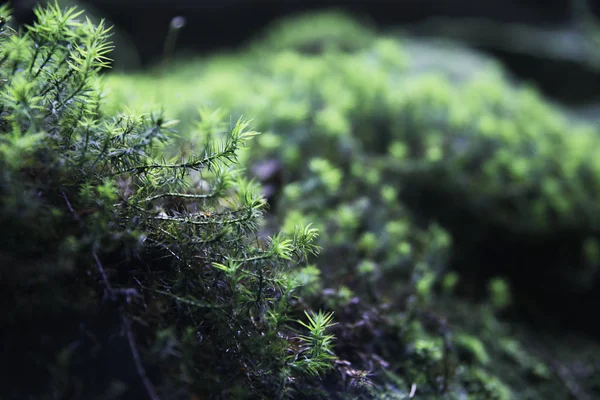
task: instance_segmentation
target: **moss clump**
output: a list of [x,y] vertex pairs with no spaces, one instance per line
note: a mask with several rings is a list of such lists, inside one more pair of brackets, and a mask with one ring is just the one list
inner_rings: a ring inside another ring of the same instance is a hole
[[[114,104],[145,104],[168,99],[174,113],[185,125],[192,121],[198,104],[220,104],[235,115],[248,114],[264,133],[244,162],[253,163],[276,159],[283,170],[275,207],[269,215],[270,222],[286,231],[298,223],[313,221],[322,233],[318,241],[324,250],[316,261],[319,272],[312,268],[300,274],[311,290],[299,291],[303,302],[336,311],[337,369],[353,396],[408,396],[415,384],[422,399],[467,393],[474,398],[507,398],[529,384],[527,373],[502,358],[497,338],[510,335],[499,322],[496,315],[537,291],[560,292],[570,299],[569,289],[585,291],[577,278],[595,270],[578,259],[584,242],[591,243],[598,234],[598,143],[598,128],[569,118],[560,108],[547,103],[534,89],[511,85],[498,64],[470,53],[478,68],[465,75],[462,68],[443,68],[431,53],[440,47],[365,31],[365,40],[354,46],[331,45],[332,39],[324,28],[305,33],[294,28],[311,20],[305,19],[275,28],[269,38],[238,54],[184,61],[169,71],[157,70],[137,75],[112,75],[107,82]],[[490,282],[493,299],[486,298],[483,305],[463,306],[453,293],[487,295],[488,279],[497,276],[507,278]],[[563,397],[567,389],[546,382],[544,387],[529,389],[530,398]],[[460,356],[451,335],[457,324],[465,331],[458,344],[474,356],[468,364]],[[332,26],[356,26],[354,22],[338,14]],[[528,251],[525,259],[508,258],[516,248]]]
[[[289,131],[290,141],[298,142],[291,149],[287,141],[267,145],[272,152],[285,147],[284,159],[292,168],[304,158],[293,153],[302,150],[338,162],[340,155],[381,154],[395,148],[394,157],[387,157],[388,168],[423,191],[434,187],[464,199],[465,206],[488,223],[528,233],[573,229],[596,230],[599,218],[593,206],[599,194],[594,179],[598,171],[594,150],[598,140],[597,128],[570,120],[558,109],[545,103],[536,92],[528,88],[511,88],[494,63],[475,72],[471,78],[456,84],[432,68],[424,72],[415,71],[412,66],[421,63],[414,46],[403,46],[402,42],[386,37],[373,37],[367,45],[346,53],[332,48],[316,56],[297,49],[293,43],[273,49],[267,41],[256,46],[259,50],[235,57],[226,56],[201,63],[187,62],[157,87],[145,85],[134,77],[112,77],[114,88],[126,85],[116,96],[127,94],[128,100],[139,103],[168,96],[178,98],[180,116],[187,115],[186,103],[213,102],[229,107],[233,112],[245,112],[255,116],[257,124],[269,132]],[[290,25],[289,29],[275,29],[273,37],[302,36]],[[308,137],[321,139],[320,149],[302,148],[301,143],[313,143]],[[327,33],[315,28],[310,32],[323,42],[327,42]],[[338,19],[331,26],[351,24],[347,19]],[[138,86],[137,94],[127,90],[127,85]]]
[[[584,260],[583,245],[600,237],[600,214],[596,206],[600,197],[598,153],[600,136],[597,127],[574,119],[558,107],[547,102],[530,87],[511,85],[498,64],[475,57],[477,68],[466,77],[457,75],[453,68],[433,67],[447,62],[432,56],[440,47],[382,35],[366,33],[369,43],[344,52],[335,47],[315,54],[297,48],[294,43],[274,48],[268,42],[258,42],[248,52],[183,63],[158,83],[145,76],[112,76],[109,82],[116,103],[140,104],[168,98],[181,121],[191,121],[197,104],[220,104],[237,114],[252,115],[257,126],[265,133],[247,162],[275,158],[282,162],[289,188],[283,193],[309,202],[318,203],[315,195],[320,188],[314,175],[314,166],[325,165],[331,171],[323,185],[335,187],[333,176],[364,182],[359,190],[339,192],[330,198],[356,199],[385,185],[393,187],[403,206],[421,218],[440,223],[454,239],[452,263],[468,275],[461,283],[466,285],[475,273],[488,278],[498,275],[522,282],[514,285],[515,295],[530,295],[529,286],[537,286],[537,303],[552,303],[555,291],[590,296],[584,301],[595,301],[593,285],[597,280],[597,263]],[[296,37],[295,24],[288,29],[276,28],[277,37]],[[312,33],[326,43],[329,35],[317,29]],[[344,27],[354,23],[337,15],[337,24]],[[578,306],[575,302],[564,306],[567,315]]]
[[3,23],[0,38],[0,205],[1,322],[4,361],[11,369],[0,378],[5,398],[65,397],[84,398],[188,398],[195,393],[234,398],[288,397],[299,389],[310,395],[315,378],[333,367],[332,314],[308,311],[295,301],[298,282],[292,276],[292,268],[318,252],[317,231],[308,225],[294,225],[289,235],[265,231],[261,223],[265,202],[258,185],[244,177],[237,155],[256,134],[244,119],[225,122],[220,113],[203,110],[198,121],[197,139],[174,151],[176,121],[167,119],[162,113],[105,112],[99,71],[109,66],[110,30],[102,22],[95,26],[74,8],[62,9],[55,3],[35,8],[35,24],[17,32],[3,25],[11,17],[7,6],[0,8]]
[[368,46],[375,38],[374,29],[368,29],[366,25],[350,18],[346,18],[344,12],[333,10],[326,12],[321,12],[317,14],[311,13],[281,20],[272,25],[260,41],[260,47],[267,47],[277,50],[286,50],[293,49],[300,52],[316,54],[332,50],[345,51],[353,51]]
[[[46,264],[52,269],[65,264],[69,269],[51,281],[33,282],[34,295],[22,290],[4,291],[11,309],[24,313],[23,304],[39,302],[43,287],[69,332],[63,342],[47,347],[54,387],[65,392],[85,381],[87,393],[121,392],[125,397],[124,383],[139,382],[147,394],[149,380],[165,398],[187,398],[191,395],[236,398],[390,398],[451,399],[566,398],[577,380],[582,394],[598,394],[590,375],[547,380],[541,375],[562,371],[547,348],[530,346],[538,338],[531,330],[501,323],[498,314],[520,301],[518,280],[488,282],[486,277],[511,276],[510,263],[497,272],[493,265],[473,263],[481,234],[504,232],[520,243],[526,235],[541,241],[556,232],[575,230],[586,240],[575,239],[576,252],[586,255],[587,264],[574,264],[583,272],[593,271],[596,213],[588,207],[596,197],[594,153],[595,127],[573,123],[531,90],[510,87],[496,64],[492,64],[467,79],[416,68],[424,62],[420,45],[367,31],[356,45],[345,46],[345,38],[363,34],[358,23],[329,13],[314,30],[298,29],[311,19],[288,23],[241,54],[221,56],[136,75],[108,75],[106,101],[72,101],[61,107],[89,113],[65,123],[51,112],[65,94],[48,97],[36,85],[58,87],[79,73],[60,60],[89,53],[62,46],[44,79],[27,80],[33,39],[25,34],[3,36],[17,63],[2,64],[2,82],[12,87],[29,80],[35,97],[34,120],[17,100],[2,112],[2,130],[15,136],[14,125],[41,144],[27,157],[14,153],[25,146],[6,141],[2,217],[19,214],[18,204],[32,204],[37,220],[10,218],[48,235],[37,240],[63,250]],[[101,369],[97,348],[111,355],[118,346],[141,356],[123,367],[137,376]],[[262,219],[266,201],[242,166],[270,165],[270,212]],[[176,126],[163,115],[120,114],[122,108],[145,109],[167,103],[166,113],[180,120],[178,136],[169,131]],[[0,255],[21,264],[33,241],[14,239],[15,246],[2,247]],[[252,152],[237,151],[253,135],[244,121],[226,123],[249,114],[263,134],[255,138]],[[491,291],[485,299],[462,300],[474,278],[469,270],[478,272],[476,284]],[[599,354],[593,342],[576,354]],[[81,365],[94,366],[95,374],[76,374]],[[121,343],[106,339],[121,331],[128,333]],[[32,121],[45,130],[37,137],[32,134]],[[451,271],[455,261],[467,260],[460,271]],[[13,321],[10,342],[15,343],[18,325]],[[568,348],[569,342],[554,341],[555,348]],[[19,166],[29,156],[35,168]],[[96,348],[88,337],[105,338]],[[291,266],[307,259],[309,263],[299,269]],[[558,282],[573,272],[562,270]],[[23,285],[20,277],[5,281]],[[92,87],[84,94],[100,96]],[[95,72],[86,81],[98,82]],[[564,269],[564,258],[555,263]]]

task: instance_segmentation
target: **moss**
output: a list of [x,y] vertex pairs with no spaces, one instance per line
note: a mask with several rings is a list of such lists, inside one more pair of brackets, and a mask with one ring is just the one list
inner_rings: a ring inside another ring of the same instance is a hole
[[[67,192],[90,221],[82,231],[98,242],[112,281],[142,294],[145,301],[128,306],[126,315],[151,321],[136,332],[146,360],[167,398],[207,393],[230,398],[286,396],[300,398],[405,398],[415,394],[420,398],[564,398],[569,384],[546,379],[553,363],[524,350],[537,336],[530,330],[516,338],[497,315],[518,298],[512,281],[492,280],[488,298],[467,302],[456,296],[473,278],[468,268],[485,278],[510,275],[510,271],[492,271],[488,264],[461,265],[460,275],[451,269],[451,257],[467,252],[477,261],[478,237],[502,229],[514,240],[574,229],[585,238],[576,248],[589,262],[576,268],[593,274],[597,187],[597,128],[571,120],[532,89],[510,85],[497,64],[484,60],[471,73],[435,67],[430,44],[380,35],[337,13],[284,22],[244,52],[181,62],[171,67],[134,75],[108,74],[99,115],[75,122],[74,149],[81,149],[89,131],[95,135],[95,152],[116,162],[82,164],[75,170],[85,174]],[[53,232],[72,213],[59,195],[36,199],[38,181],[23,199],[16,188],[2,203],[16,221],[25,211],[25,232],[37,232],[32,222],[50,228],[38,242],[57,236],[66,256],[49,264],[86,274],[90,267],[89,249],[79,248],[79,229]],[[42,163],[33,149],[49,135],[16,134],[9,122],[29,126],[27,109],[16,105],[11,114],[3,110],[1,127],[14,135],[3,142],[3,162],[11,172]],[[283,165],[274,189],[278,200],[268,212],[259,186],[250,180],[254,164],[273,160]],[[3,49],[13,63],[27,63],[27,39],[12,34]],[[13,103],[34,91],[25,80],[11,79]],[[252,151],[238,151],[254,134],[241,118],[246,114],[263,134],[253,139]],[[145,110],[164,103],[164,114],[119,114],[120,109]],[[62,188],[74,170],[64,167],[49,187]],[[92,308],[102,303],[98,289],[81,301]],[[8,244],[0,255],[24,263]],[[115,171],[128,171],[127,181],[111,179]],[[140,203],[152,217],[140,222]],[[147,135],[165,130],[160,144]],[[208,169],[197,164],[207,158],[217,160]],[[586,381],[584,390],[593,393],[593,385]],[[186,226],[202,222],[201,230]]]
[[[495,61],[455,46],[445,51],[439,44],[377,34],[344,17],[332,13],[283,22],[241,53],[181,62],[175,69],[136,76],[111,76],[107,83],[112,101],[142,104],[149,99],[172,99],[170,111],[186,125],[197,105],[214,103],[226,106],[233,115],[253,115],[256,126],[274,136],[243,159],[249,163],[273,158],[281,160],[286,174],[279,203],[269,218],[288,227],[296,220],[314,221],[323,233],[318,240],[324,250],[316,261],[324,289],[304,299],[334,309],[339,320],[336,354],[357,370],[395,371],[372,378],[379,396],[409,394],[414,377],[422,397],[467,393],[473,398],[510,398],[528,385],[529,369],[511,366],[503,358],[497,337],[507,336],[495,314],[520,301],[518,283],[524,269],[500,258],[490,265],[480,262],[479,252],[488,252],[486,263],[504,249],[496,244],[527,239],[541,242],[562,232],[575,232],[590,241],[597,236],[597,168],[598,128],[573,119],[527,86],[513,86]],[[507,280],[493,280],[484,306],[451,307],[459,302],[454,295],[474,280],[484,288],[496,274]],[[557,267],[557,288],[576,281],[574,271],[594,271],[578,261],[558,258],[550,261]],[[557,399],[566,393],[549,384],[540,389],[530,388],[531,398],[545,398],[554,391]],[[404,377],[401,389],[390,382],[395,372]],[[451,341],[452,321],[460,326],[457,342]],[[461,268],[459,281],[449,268],[451,260]],[[540,276],[533,261],[526,266],[533,276]],[[587,244],[585,252],[593,255],[593,246]],[[582,251],[583,239],[576,247],[577,255]],[[443,350],[454,343],[459,349]],[[346,376],[343,367],[337,366],[341,376]],[[307,29],[314,17],[314,30]]]
[[469,383],[471,384],[473,389],[477,394],[475,395],[471,395],[470,398],[477,399],[502,400],[508,400],[515,397],[510,388],[505,385],[504,383],[494,376],[489,374],[481,369],[474,369],[471,373],[471,379]]
[[505,308],[509,305],[511,301],[511,297],[510,290],[508,283],[504,280],[500,278],[495,278],[490,280],[488,284],[488,289],[490,297],[490,301],[493,306],[499,309]]
[[465,334],[456,334],[454,338],[455,346],[457,347],[457,351],[468,361],[473,361],[484,366],[490,364],[490,357],[483,343],[477,338],[473,336]]
[[506,338],[501,338],[499,341],[499,345],[503,352],[513,361],[519,364],[519,366],[530,373],[532,377],[542,380],[551,378],[552,374],[550,368],[545,364],[527,352],[522,346],[520,342],[514,339]]
[[[19,33],[4,27],[0,37],[0,203],[0,220],[5,228],[0,246],[3,340],[8,350],[4,360],[11,366],[10,374],[2,376],[2,387],[9,389],[9,398],[46,396],[89,398],[187,398],[203,391],[230,398],[287,396],[333,367],[332,313],[310,312],[292,302],[297,283],[289,270],[319,252],[314,242],[319,233],[308,225],[295,225],[289,234],[258,235],[266,203],[259,186],[242,175],[238,155],[257,134],[243,118],[225,123],[223,112],[201,108],[194,132],[198,140],[173,147],[177,123],[158,112],[107,112],[102,99],[100,71],[109,66],[109,28],[82,20],[80,11],[53,3],[35,8],[36,23]],[[3,19],[11,15],[5,5],[0,10]],[[32,370],[31,363],[43,366]]]
[[261,46],[265,46],[276,50],[291,49],[312,54],[330,50],[339,50],[352,51],[366,46],[372,42],[375,36],[374,30],[366,28],[365,21],[359,22],[342,11],[332,10],[325,12],[321,12],[317,14],[309,13],[291,18],[283,19],[273,24],[260,40]]
[[[211,102],[227,105],[232,111],[253,115],[258,126],[271,132],[288,132],[294,147],[302,154],[318,155],[332,162],[343,162],[343,156],[362,152],[377,153],[389,149],[394,157],[388,160],[390,167],[411,181],[418,179],[421,187],[434,185],[443,178],[445,190],[456,192],[473,204],[472,211],[482,218],[494,218],[493,222],[517,231],[534,232],[575,227],[594,230],[597,223],[592,205],[598,193],[588,178],[597,173],[593,153],[597,139],[596,128],[574,123],[528,88],[512,88],[495,68],[480,70],[464,83],[454,84],[441,73],[413,71],[410,61],[410,55],[397,40],[376,38],[367,46],[361,46],[349,52],[325,51],[320,57],[295,51],[293,43],[272,49],[266,41],[254,51],[235,59],[226,57],[184,65],[157,87],[145,85],[136,78],[112,78],[109,87],[121,87],[118,96],[122,96],[128,85],[135,85],[139,99],[175,97],[174,109],[182,117],[189,104]],[[284,160],[294,172],[302,159],[289,143],[281,146],[289,155]],[[303,34],[291,27],[273,30],[272,37],[283,38],[288,34]],[[325,34],[316,28],[310,33],[327,42]],[[313,138],[321,140],[319,149],[310,148]],[[335,26],[348,22],[343,19],[325,26]],[[192,73],[188,65],[197,64]]]

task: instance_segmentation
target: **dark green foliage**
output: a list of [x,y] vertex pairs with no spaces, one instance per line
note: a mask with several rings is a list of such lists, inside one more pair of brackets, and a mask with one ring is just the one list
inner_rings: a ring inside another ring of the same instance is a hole
[[[558,380],[537,382],[530,374],[532,365],[547,365],[547,348],[521,348],[527,363],[504,356],[500,339],[513,335],[497,318],[512,305],[543,305],[548,298],[534,296],[544,292],[572,314],[588,299],[572,296],[572,290],[589,291],[597,274],[593,256],[598,230],[598,128],[570,118],[563,110],[546,102],[533,88],[513,86],[499,66],[491,60],[455,46],[447,50],[433,44],[375,34],[343,16],[329,13],[324,16],[311,15],[275,28],[246,52],[183,62],[175,68],[136,75],[112,75],[107,83],[114,106],[169,101],[170,107],[183,124],[191,124],[198,104],[220,104],[236,115],[253,115],[256,126],[263,131],[253,152],[246,154],[248,164],[276,158],[283,166],[283,181],[278,192],[277,207],[269,214],[272,224],[290,233],[296,224],[313,221],[322,234],[318,242],[324,249],[314,264],[299,271],[301,301],[334,311],[338,378],[329,376],[335,394],[341,385],[349,397],[407,398],[414,387],[419,398],[512,398],[526,392],[523,398],[565,398],[568,387]],[[470,296],[475,305],[465,305],[455,294]],[[559,313],[551,302],[548,313]],[[586,249],[587,263],[579,256]],[[192,130],[191,143],[199,139]]]
[[[297,283],[291,275],[294,265],[317,253],[315,228],[297,225],[289,236],[277,233],[269,236],[260,229],[265,202],[256,183],[244,178],[238,159],[238,153],[255,134],[244,119],[224,124],[221,113],[202,110],[198,127],[208,136],[204,143],[188,143],[177,152],[167,153],[177,136],[172,128],[177,124],[160,113],[140,114],[131,111],[110,115],[104,112],[99,71],[109,66],[110,29],[81,20],[81,13],[71,8],[61,10],[57,3],[35,9],[36,23],[19,33],[3,27],[0,43],[0,218],[3,239],[0,245],[3,342],[10,374],[2,376],[3,395],[16,399],[52,393],[52,397],[101,398],[189,398],[191,393],[216,397],[286,397],[307,379],[316,377],[332,367],[332,336],[324,332],[331,324],[331,314],[309,316],[309,324],[302,326],[295,321],[304,319],[294,302]],[[8,8],[1,7],[2,18],[9,18]]]
[[[141,75],[109,75],[103,83],[96,71],[106,66],[106,28],[64,17],[75,12],[52,7],[38,10],[38,23],[21,34],[5,29],[0,40],[1,219],[4,241],[0,245],[3,341],[14,375],[2,376],[16,390],[8,398],[22,398],[25,391],[83,398],[225,398],[564,399],[576,388],[581,396],[597,394],[591,367],[600,357],[597,342],[579,346],[550,337],[547,345],[537,333],[518,324],[504,325],[499,317],[521,301],[523,268],[476,263],[480,233],[501,230],[520,245],[527,236],[543,242],[545,235],[575,229],[580,233],[573,245],[587,262],[565,265],[568,258],[554,260],[559,281],[591,282],[598,262],[595,201],[597,197],[596,128],[574,123],[530,89],[513,89],[496,65],[468,54],[483,69],[471,71],[460,66],[435,73],[431,46],[379,35],[336,13],[285,22],[246,52],[187,63]],[[282,168],[273,180],[271,209],[243,166],[275,160]],[[145,110],[165,103],[166,112],[143,114],[122,109]],[[481,287],[484,298],[461,299],[472,287]],[[252,124],[265,133],[256,136],[242,115],[253,116]],[[456,272],[450,269],[465,253],[471,256]],[[253,151],[239,151],[253,137]],[[544,266],[532,255],[531,270]],[[585,353],[584,369],[575,365]],[[26,383],[12,377],[30,375]]]

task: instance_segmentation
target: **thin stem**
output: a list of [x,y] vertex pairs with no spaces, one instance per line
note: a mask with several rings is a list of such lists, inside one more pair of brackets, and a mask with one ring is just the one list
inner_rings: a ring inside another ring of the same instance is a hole
[[69,210],[72,214],[74,218],[80,225],[81,227],[82,223],[82,220],[73,208],[64,190],[61,190],[61,193]]
[[[119,311],[128,342],[136,368],[136,370],[145,388],[148,395],[151,400],[160,400],[160,399],[153,385],[147,376],[147,375],[143,366],[131,327],[130,322],[126,316],[122,307],[120,307]],[[93,250],[92,255],[95,261],[97,269],[99,271],[106,289],[112,299],[115,293],[111,286],[104,268],[95,251]]]
[[[245,222],[251,219],[251,215],[247,215],[242,217],[223,220],[193,220],[189,219],[172,217],[158,216],[152,216],[148,218],[152,219],[166,221],[174,222],[178,222],[195,225],[224,225],[237,223],[241,222]],[[248,209],[244,211],[249,211]]]
[[154,292],[171,298],[178,302],[182,303],[196,307],[203,308],[213,308],[217,309],[226,307],[223,305],[199,302],[194,300],[186,299],[168,292],[149,288],[145,287],[146,290]]
[[150,380],[147,376],[140,357],[132,330],[129,321],[126,317],[123,311],[121,309],[121,317],[123,325],[125,329],[126,334],[129,345],[136,367],[137,372],[145,388],[148,395],[151,400],[160,400],[155,388]]
[[142,200],[144,202],[150,202],[159,199],[167,197],[174,197],[190,199],[206,199],[215,197],[217,193],[215,192],[208,194],[200,195],[202,194],[189,194],[169,192],[170,193],[163,193],[158,195],[152,196]]
[[244,263],[258,261],[273,258],[274,254],[272,251],[267,251],[266,253],[262,255],[256,256],[240,259],[231,259],[231,261],[236,262],[242,262]]
[[92,255],[96,264],[96,266],[102,278],[104,284],[107,290],[110,294],[113,294],[113,290],[108,279],[108,277],[95,251],[94,252],[93,250]]
[[39,54],[40,48],[44,45],[36,42],[35,43],[35,51],[34,53],[28,69],[28,72],[31,73],[31,72]]
[[42,63],[39,68],[37,72],[37,73],[34,74],[33,79],[36,79],[39,75],[48,62],[49,62],[57,48],[57,44],[56,41],[53,45],[53,46],[49,51],[47,56]]
[[57,107],[57,110],[65,106],[67,102],[68,102],[80,93],[81,91],[85,86],[87,82],[87,75],[84,75],[82,83],[76,88],[74,92],[70,95],[63,101],[61,103],[59,107]]
[[141,166],[134,167],[121,171],[115,172],[113,175],[129,173],[133,172],[136,173],[142,173],[154,169],[198,169],[216,160],[231,152],[226,150],[225,152],[219,153],[213,155],[194,162],[188,162],[176,164],[152,164]]

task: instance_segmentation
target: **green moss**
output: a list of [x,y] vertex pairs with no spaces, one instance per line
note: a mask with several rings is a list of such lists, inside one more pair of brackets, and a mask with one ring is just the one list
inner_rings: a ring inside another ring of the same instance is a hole
[[317,14],[311,13],[281,20],[271,27],[261,40],[261,46],[266,46],[275,50],[292,49],[311,53],[328,50],[355,50],[368,45],[374,38],[374,31],[366,29],[365,25],[341,11],[332,10],[327,12],[322,12]]
[[499,309],[507,307],[511,302],[511,295],[510,288],[506,280],[499,278],[495,278],[490,280],[488,284],[488,289],[490,297],[491,304],[495,307]]
[[[32,51],[27,38],[11,34],[4,40],[2,74],[11,78],[0,116],[2,162],[9,172],[1,190],[28,176],[29,191],[16,188],[3,199],[3,221],[22,221],[24,232],[39,232],[35,225],[45,226],[38,243],[59,236],[60,260],[49,264],[84,273],[89,270],[90,243],[94,243],[124,289],[133,287],[144,296],[144,303],[130,305],[129,315],[152,321],[138,332],[147,363],[157,366],[164,393],[212,393],[230,398],[290,397],[327,398],[339,393],[366,398],[436,398],[508,399],[513,398],[564,398],[564,384],[542,379],[541,388],[528,386],[531,376],[547,377],[550,369],[511,338],[495,314],[513,298],[506,281],[492,280],[485,303],[466,304],[453,295],[469,277],[449,270],[449,255],[466,237],[453,237],[429,215],[444,216],[466,208],[474,218],[445,225],[478,235],[490,226],[515,234],[537,235],[578,228],[590,239],[581,247],[591,265],[595,264],[594,231],[599,216],[594,205],[598,195],[597,128],[572,121],[533,90],[510,85],[494,62],[465,74],[433,67],[431,46],[404,38],[384,37],[346,17],[333,13],[283,22],[241,53],[180,62],[172,67],[135,75],[110,74],[105,81],[104,103],[87,118],[72,118],[56,132],[36,136],[27,107],[49,111],[53,102],[37,103],[38,83],[11,73],[13,65],[26,65]],[[276,206],[269,212],[248,167],[267,159],[280,160],[284,172]],[[43,163],[37,150],[76,126],[72,142],[50,153],[59,157],[57,180],[47,184],[48,197],[37,198],[39,182],[30,178]],[[85,228],[59,229],[71,212],[59,192],[63,186],[89,220]],[[24,239],[17,236],[4,244],[0,256],[26,264],[12,250]],[[241,116],[253,117],[252,124],[266,134],[255,137],[251,151],[239,151],[253,134]],[[332,310],[336,315],[335,346],[326,330]],[[164,103],[164,116],[139,113]],[[95,291],[86,304],[97,305],[101,296]],[[113,179],[115,171],[127,172],[127,180]],[[54,72],[39,82],[55,82]],[[197,163],[215,158],[210,168]],[[124,106],[136,111],[119,115]],[[81,229],[90,241],[81,243]],[[32,123],[52,126],[42,119]],[[160,142],[152,135],[164,132]],[[94,85],[89,92],[101,95]]]
[[[575,123],[554,107],[547,104],[531,89],[510,87],[496,68],[481,70],[463,83],[455,85],[441,73],[418,73],[411,68],[410,55],[399,42],[388,38],[372,40],[345,53],[327,50],[319,57],[294,51],[293,41],[273,48],[264,41],[254,51],[236,58],[222,57],[199,63],[187,63],[160,83],[144,84],[142,77],[110,78],[108,87],[113,89],[113,99],[127,95],[128,102],[151,99],[173,98],[172,107],[184,121],[190,104],[213,103],[227,105],[232,112],[253,115],[258,126],[275,134],[285,132],[291,139],[280,145],[289,155],[284,158],[294,172],[307,154],[323,157],[334,164],[356,153],[390,151],[393,157],[388,163],[397,175],[418,179],[420,188],[433,187],[442,179],[444,190],[455,192],[475,204],[486,202],[485,212],[473,206],[472,211],[510,229],[532,232],[573,227],[592,228],[599,222],[592,205],[599,194],[596,185],[588,180],[597,173],[594,152],[599,139],[595,128]],[[303,29],[296,29],[277,28],[272,35],[283,40],[288,34],[302,36]],[[317,28],[306,31],[324,40],[328,36]],[[373,171],[367,180],[376,185],[380,172]],[[348,20],[340,19],[324,26],[348,25]],[[264,151],[271,152],[277,149],[272,142]],[[309,18],[294,22],[304,26]],[[328,20],[335,17],[329,15],[318,17]],[[135,91],[127,89],[129,85],[135,85]],[[319,149],[312,144],[319,140]],[[193,75],[189,67],[195,64]]]
[[457,346],[457,350],[467,361],[474,362],[484,366],[490,363],[490,357],[485,348],[485,345],[477,338],[473,336],[465,334],[456,334],[454,338],[455,345]]
[[[363,326],[356,309],[367,315],[382,305],[392,305],[380,314],[401,313],[405,321],[429,327],[428,307],[441,307],[437,289],[446,288],[441,302],[455,303],[450,289],[457,291],[468,276],[458,282],[446,269],[454,238],[429,220],[424,223],[422,215],[444,218],[466,210],[473,217],[467,222],[458,217],[449,228],[477,236],[491,227],[513,235],[542,235],[576,229],[593,238],[600,216],[595,210],[600,188],[598,184],[598,128],[571,119],[557,107],[549,104],[533,89],[511,85],[498,64],[463,49],[444,50],[439,46],[406,38],[382,37],[346,18],[332,13],[282,22],[244,53],[183,62],[158,81],[152,76],[111,76],[107,83],[112,101],[142,104],[149,99],[172,99],[170,111],[185,124],[196,104],[224,104],[233,115],[251,115],[258,128],[278,138],[257,145],[243,162],[274,158],[282,160],[287,180],[278,209],[272,217],[287,226],[297,219],[314,220],[323,233],[318,242],[325,249],[316,263],[322,274],[325,301],[341,320],[340,333],[348,339],[338,342],[339,357],[350,359],[359,370],[371,367],[374,361],[354,356],[365,340],[374,343],[394,369],[411,371],[423,396],[439,394],[440,387],[425,382],[452,379],[452,393],[466,392],[477,398],[510,398],[511,393],[493,371],[500,352],[484,327],[459,337],[459,345],[476,363],[467,369],[444,367],[455,355],[435,359],[435,351],[401,362],[390,350],[397,341],[400,349],[428,347],[430,333],[406,336],[403,329],[378,324],[386,338],[370,333],[364,339],[350,327]],[[490,282],[490,301],[496,310],[506,307],[513,296],[502,280]],[[499,324],[492,310],[473,318],[486,326]],[[435,320],[433,333],[444,329],[443,318]],[[419,200],[421,196],[436,199],[430,204]],[[522,386],[523,380],[510,378],[509,382]],[[483,364],[490,366],[488,373],[478,369]],[[450,307],[445,313],[458,319]],[[459,238],[459,246],[470,239]],[[381,379],[379,389],[389,383]],[[410,381],[402,390],[410,391]]]
[[[317,231],[308,224],[294,224],[288,235],[276,232],[257,238],[266,203],[259,186],[242,175],[239,154],[256,134],[244,119],[225,121],[223,111],[201,108],[195,124],[188,124],[181,136],[195,135],[195,141],[175,142],[177,121],[169,120],[161,113],[107,112],[102,99],[100,71],[109,65],[109,28],[81,20],[81,12],[52,3],[35,9],[36,22],[21,32],[2,30],[0,37],[0,219],[6,228],[0,248],[3,341],[11,348],[4,361],[11,364],[11,375],[3,375],[1,385],[19,398],[51,394],[60,398],[76,392],[83,398],[112,395],[123,398],[178,398],[208,392],[229,398],[264,397],[292,393],[305,380],[310,381],[334,367],[332,313],[309,313],[292,302],[299,281],[289,271],[318,252]],[[314,284],[314,268],[305,267],[304,284]],[[44,366],[42,371],[30,371],[33,362]],[[0,8],[3,18],[9,18],[8,7]],[[40,344],[39,335],[49,338]]]
[[513,361],[517,363],[522,368],[530,373],[534,377],[538,379],[550,379],[552,375],[550,368],[545,364],[530,354],[522,347],[521,343],[514,339],[504,338],[499,339],[499,345],[503,352]]
[[473,369],[470,378],[470,384],[474,393],[469,396],[470,399],[508,400],[514,398],[514,395],[510,388],[508,387],[496,377],[486,372],[482,369]]
[[456,287],[456,286],[460,280],[460,279],[459,275],[455,272],[449,272],[443,277],[442,284],[442,288],[443,292],[448,293],[452,293],[452,292]]

